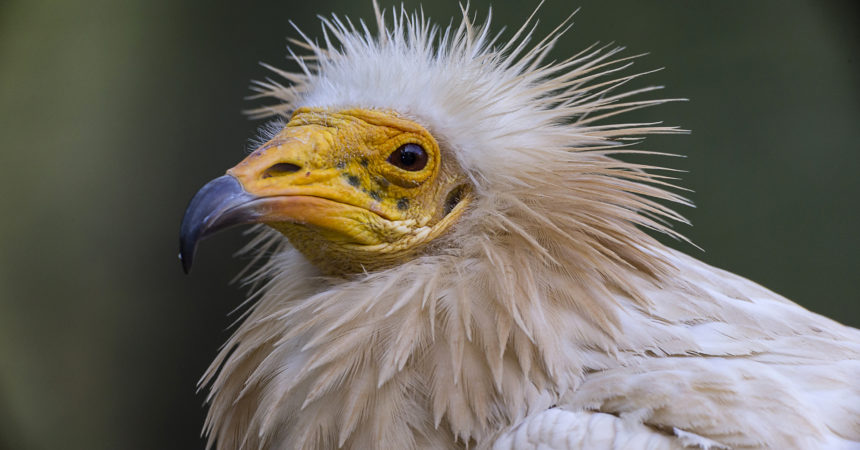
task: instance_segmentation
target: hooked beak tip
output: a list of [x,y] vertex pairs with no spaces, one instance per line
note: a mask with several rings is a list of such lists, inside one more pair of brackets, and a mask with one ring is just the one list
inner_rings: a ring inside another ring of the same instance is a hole
[[[191,258],[183,258],[183,253],[181,250],[178,255],[178,259],[179,259],[182,265],[183,271],[186,275],[190,273],[191,265]],[[180,247],[182,246],[182,242],[180,242]]]
[[256,197],[246,192],[237,179],[230,175],[224,175],[209,182],[198,191],[191,200],[184,214],[180,228],[179,256],[183,269],[186,274],[190,273],[195,253],[199,242],[206,237],[230,226],[245,223],[242,217],[230,216],[225,213],[238,206],[248,203]]

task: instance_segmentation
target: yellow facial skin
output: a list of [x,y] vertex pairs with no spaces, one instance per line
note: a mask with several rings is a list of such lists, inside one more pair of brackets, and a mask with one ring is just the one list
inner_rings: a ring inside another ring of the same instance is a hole
[[[394,113],[359,109],[333,111],[322,109],[297,109],[283,130],[226,173],[237,178],[247,193],[270,200],[262,221],[281,232],[310,260],[327,273],[354,273],[390,266],[419,252],[425,245],[448,229],[469,203],[471,192],[465,178],[453,158],[443,158],[437,142],[423,127]],[[427,165],[416,171],[405,170],[388,161],[391,154],[406,144],[419,144],[427,154]]]

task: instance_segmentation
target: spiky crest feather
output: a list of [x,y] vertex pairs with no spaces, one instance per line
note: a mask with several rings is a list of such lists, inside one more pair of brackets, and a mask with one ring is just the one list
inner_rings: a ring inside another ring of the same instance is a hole
[[[279,102],[253,111],[255,116],[288,115],[296,106],[377,108],[396,111],[421,123],[437,138],[446,157],[456,158],[475,186],[476,199],[457,224],[421,256],[390,269],[343,278],[323,277],[276,233],[264,230],[248,247],[271,256],[248,280],[259,285],[252,306],[201,382],[212,387],[205,433],[218,448],[373,448],[383,441],[387,448],[489,447],[497,437],[502,446],[523,431],[517,425],[554,405],[575,413],[599,411],[622,417],[673,445],[670,435],[699,446],[802,446],[833,435],[858,440],[859,391],[844,382],[860,372],[857,364],[834,365],[824,378],[802,363],[821,364],[821,352],[856,358],[860,353],[858,333],[810,313],[758,286],[669,250],[643,231],[642,227],[681,238],[666,222],[685,220],[660,201],[687,203],[667,189],[670,178],[647,171],[657,169],[613,158],[644,134],[679,132],[657,124],[599,124],[602,119],[667,100],[629,100],[656,87],[618,93],[619,88],[640,75],[615,75],[629,66],[631,57],[618,57],[621,48],[592,46],[563,62],[543,62],[568,22],[531,47],[535,26],[531,16],[504,46],[490,31],[489,21],[477,26],[464,7],[461,23],[440,30],[422,15],[401,10],[389,16],[375,8],[379,34],[336,16],[323,20],[323,45],[305,36],[294,44],[310,52],[309,57],[292,54],[301,72],[273,71],[289,82],[288,87],[270,79],[256,84],[259,95]],[[779,355],[769,350],[811,332],[816,335],[807,353],[785,357],[800,381],[773,383],[786,377],[768,363]],[[844,413],[840,422],[794,386],[819,386],[826,380],[846,392],[830,406]],[[731,372],[732,358],[714,368],[708,359],[741,355],[750,366]],[[758,420],[747,420],[761,411],[779,412]],[[826,421],[803,412],[819,411]],[[833,341],[846,341],[834,351]],[[765,384],[774,394],[762,395]]]

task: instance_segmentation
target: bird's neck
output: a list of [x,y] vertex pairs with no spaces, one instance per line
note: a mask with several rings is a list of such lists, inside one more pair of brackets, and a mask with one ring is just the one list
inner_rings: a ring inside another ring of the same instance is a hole
[[[619,288],[596,290],[569,273],[534,268],[528,256],[506,255],[504,260],[449,258],[420,258],[394,269],[347,281],[322,279],[295,254],[291,270],[279,271],[268,283],[256,304],[211,367],[203,382],[212,383],[211,404],[207,425],[212,440],[231,442],[288,439],[328,446],[344,445],[356,448],[386,439],[399,449],[433,444],[435,439],[465,443],[482,438],[531,411],[548,408],[579,383],[583,373],[609,366],[619,350],[619,302],[636,303]],[[575,346],[557,334],[559,329],[576,330]]]

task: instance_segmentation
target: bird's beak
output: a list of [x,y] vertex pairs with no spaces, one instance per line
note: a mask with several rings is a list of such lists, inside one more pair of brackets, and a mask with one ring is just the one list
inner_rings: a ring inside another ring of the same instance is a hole
[[327,158],[333,155],[330,135],[324,127],[289,126],[222,176],[209,182],[192,198],[183,218],[180,231],[180,257],[185,273],[190,271],[198,242],[209,235],[235,225],[254,223],[264,223],[281,230],[292,225],[312,228],[327,240],[359,245],[378,244],[378,239],[365,225],[380,222],[383,218],[371,200],[360,197],[361,192],[355,189]]
[[258,197],[247,193],[236,178],[231,175],[224,175],[209,182],[195,194],[185,212],[180,229],[180,251],[179,256],[186,274],[190,271],[198,242],[207,236],[231,226],[246,223],[252,223],[259,213],[253,208],[246,207]]
[[[290,223],[321,227],[336,235],[340,235],[339,230],[350,229],[357,208],[324,198],[302,195],[257,196],[248,192],[234,175],[229,174],[217,178],[204,185],[192,199],[184,215],[180,230],[180,251],[179,256],[186,274],[190,271],[198,242],[208,236],[231,226],[254,223],[265,223],[269,224]],[[364,243],[359,236],[350,235],[349,238],[360,244]]]

